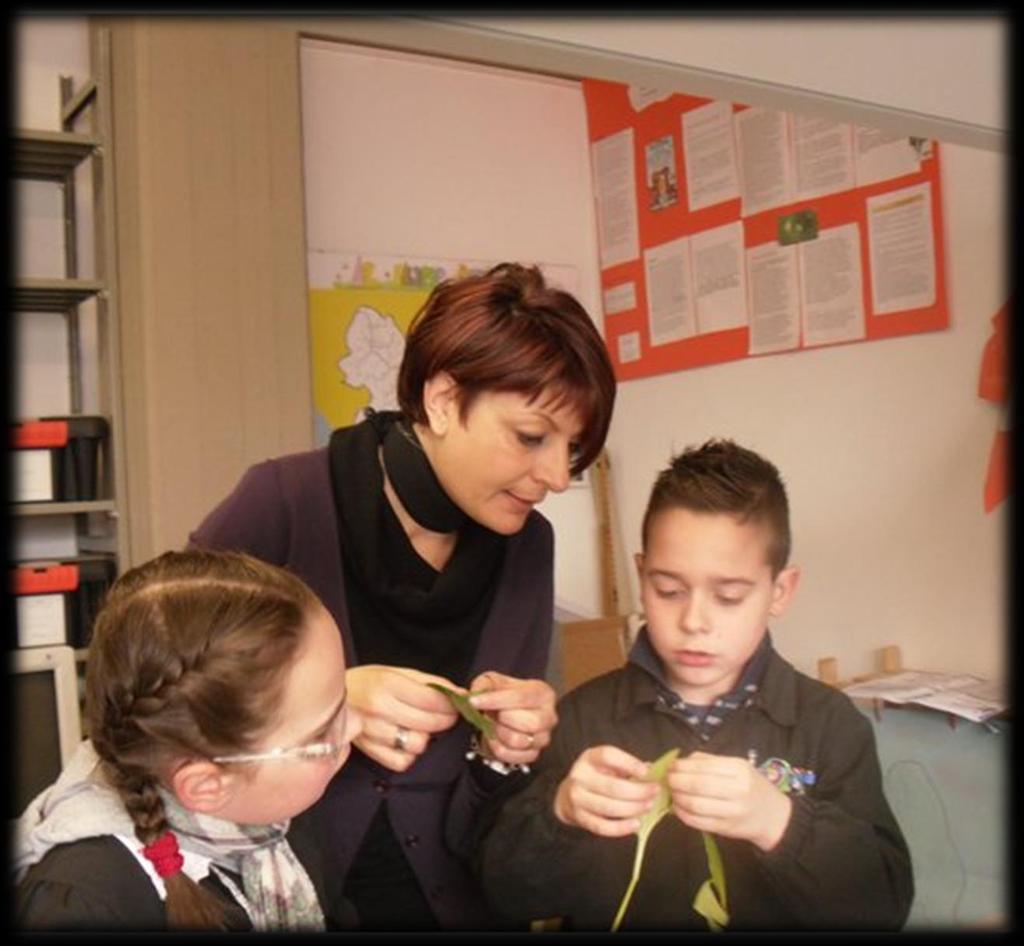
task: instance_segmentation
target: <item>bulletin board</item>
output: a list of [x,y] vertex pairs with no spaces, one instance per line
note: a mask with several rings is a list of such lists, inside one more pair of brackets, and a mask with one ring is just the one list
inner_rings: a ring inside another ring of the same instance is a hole
[[618,379],[622,381],[727,361],[944,329],[949,325],[945,280],[939,145],[934,140],[903,137],[848,123],[590,79],[583,81],[597,210],[605,336]]

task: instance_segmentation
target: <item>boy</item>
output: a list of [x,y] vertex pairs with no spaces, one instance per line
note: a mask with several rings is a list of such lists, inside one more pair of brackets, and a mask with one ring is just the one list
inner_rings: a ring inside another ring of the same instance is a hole
[[786,612],[800,575],[789,562],[790,538],[786,491],[773,464],[730,441],[713,440],[678,455],[655,482],[643,523],[643,552],[636,557],[646,623],[624,666],[567,694],[558,707],[560,721],[530,783],[504,806],[482,844],[484,890],[500,914],[513,925],[558,916],[563,928],[609,930],[630,880],[640,819],[651,807],[658,787],[644,779],[649,763],[673,747],[681,750],[668,772],[672,809],[650,835],[639,880],[620,928],[708,930],[708,923],[691,905],[710,871],[701,832],[713,835],[723,858],[729,929],[899,929],[909,913],[913,884],[908,848],[883,794],[871,724],[843,694],[798,672],[774,651],[766,622]]

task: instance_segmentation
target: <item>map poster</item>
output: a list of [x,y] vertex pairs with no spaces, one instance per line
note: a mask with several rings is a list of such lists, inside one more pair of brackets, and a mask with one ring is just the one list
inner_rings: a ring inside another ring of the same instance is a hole
[[[315,428],[314,441],[317,446],[327,444],[332,430],[359,422],[368,406],[376,410],[397,410],[397,378],[409,326],[435,286],[445,280],[486,272],[499,261],[468,260],[370,255],[351,252],[315,249],[308,254],[309,310]],[[535,261],[548,285],[578,295],[580,275],[573,265]]]
[[397,409],[396,386],[398,371],[404,350],[406,330],[434,287],[445,279],[487,270],[492,262],[415,259],[315,250],[308,257],[310,333],[316,446],[326,444],[332,430],[361,421],[367,406],[379,410]]

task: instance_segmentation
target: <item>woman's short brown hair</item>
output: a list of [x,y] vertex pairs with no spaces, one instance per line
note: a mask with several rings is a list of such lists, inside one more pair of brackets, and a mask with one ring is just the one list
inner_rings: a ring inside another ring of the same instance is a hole
[[576,475],[596,459],[604,443],[612,415],[616,389],[614,374],[604,342],[584,308],[570,293],[548,286],[538,268],[503,262],[485,273],[441,282],[433,291],[411,324],[398,379],[398,399],[402,412],[411,422],[427,423],[423,400],[424,384],[433,376],[446,371],[459,386],[460,417],[464,422],[475,398],[484,391],[511,391],[526,395],[530,400],[550,394],[554,405],[569,404],[579,412],[583,425],[578,454],[571,468]]

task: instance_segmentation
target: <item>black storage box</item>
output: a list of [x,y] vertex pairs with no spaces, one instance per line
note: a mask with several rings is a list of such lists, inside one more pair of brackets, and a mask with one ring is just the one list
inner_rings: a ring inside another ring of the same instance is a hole
[[17,619],[17,646],[51,646],[65,644],[74,648],[86,648],[91,638],[93,622],[105,595],[116,576],[114,560],[101,558],[57,563],[22,563],[11,571],[11,587],[16,599]]
[[56,416],[23,421],[12,426],[11,434],[12,446],[17,450],[49,450],[52,470],[51,482],[40,483],[33,479],[34,489],[28,501],[93,501],[99,499],[99,484],[104,463],[109,427],[108,420],[104,416],[78,415],[74,416]]
[[69,642],[72,647],[79,648],[87,647],[91,639],[93,622],[106,593],[116,577],[116,569],[113,559],[96,559],[77,562],[79,573],[79,585],[77,593],[71,597],[69,604],[70,620]]
[[51,417],[42,420],[65,420],[68,425],[68,443],[58,454],[58,461],[56,469],[56,481],[57,493],[63,501],[93,501],[99,498],[98,486],[102,455],[105,448],[109,427],[107,419],[102,416],[76,416],[63,418]]

